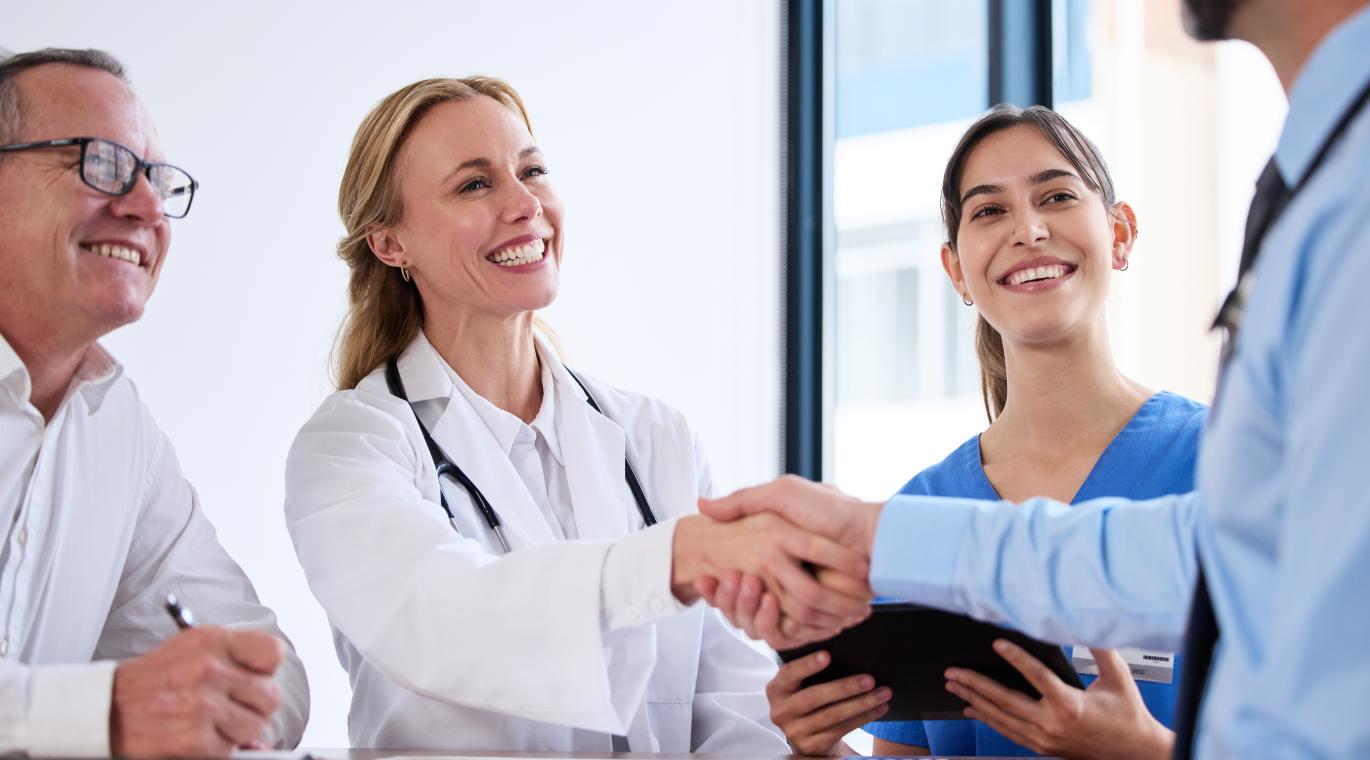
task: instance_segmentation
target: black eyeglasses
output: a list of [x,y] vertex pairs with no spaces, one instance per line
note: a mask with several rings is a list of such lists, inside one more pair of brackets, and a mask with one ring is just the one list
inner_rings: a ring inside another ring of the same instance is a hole
[[98,191],[113,196],[121,196],[130,193],[140,175],[145,176],[154,190],[162,198],[164,215],[171,218],[184,218],[189,211],[198,183],[184,170],[169,164],[147,162],[127,147],[111,141],[98,138],[80,137],[0,146],[0,153],[77,146],[81,147],[80,177],[85,184]]

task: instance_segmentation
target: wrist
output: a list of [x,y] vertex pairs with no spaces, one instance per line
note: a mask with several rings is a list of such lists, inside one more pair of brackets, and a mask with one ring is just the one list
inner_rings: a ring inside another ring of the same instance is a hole
[[875,540],[881,515],[884,508],[884,503],[878,502],[864,502],[859,505],[857,512],[859,516],[858,523],[857,548],[865,557],[870,558],[873,553]]
[[701,523],[707,519],[699,515],[688,515],[677,521],[672,542],[671,591],[678,601],[683,604],[691,604],[699,598],[694,583],[703,575],[699,570],[697,550],[701,531],[705,526]]

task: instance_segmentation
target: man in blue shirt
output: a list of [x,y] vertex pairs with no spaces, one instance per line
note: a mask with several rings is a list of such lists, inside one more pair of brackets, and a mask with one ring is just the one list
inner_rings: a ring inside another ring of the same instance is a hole
[[[1143,503],[1104,498],[1072,508],[1040,499],[1017,505],[901,495],[884,504],[863,503],[793,477],[700,505],[719,520],[768,508],[813,531],[871,550],[873,592],[955,610],[1062,643],[1180,649],[1200,567],[1219,629],[1194,743],[1201,757],[1348,757],[1370,755],[1370,722],[1363,718],[1370,695],[1370,492],[1364,480],[1370,465],[1370,306],[1370,237],[1363,228],[1370,217],[1370,115],[1363,107],[1370,80],[1370,0],[1212,0],[1185,0],[1191,31],[1199,37],[1247,39],[1269,57],[1289,98],[1289,112],[1269,177],[1284,186],[1283,204],[1261,241],[1256,265],[1239,289],[1245,313],[1200,452],[1197,492]],[[771,643],[788,645],[818,631],[786,619]]]

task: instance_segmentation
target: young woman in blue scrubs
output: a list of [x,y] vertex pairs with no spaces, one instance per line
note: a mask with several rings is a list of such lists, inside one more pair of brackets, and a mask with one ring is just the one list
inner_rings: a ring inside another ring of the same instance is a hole
[[[1043,494],[1070,504],[1106,495],[1142,499],[1192,490],[1194,463],[1206,407],[1176,394],[1152,391],[1123,375],[1114,362],[1108,339],[1105,304],[1113,271],[1126,271],[1136,235],[1135,215],[1129,205],[1116,201],[1112,179],[1097,148],[1066,120],[1048,109],[999,106],[969,128],[946,165],[941,205],[949,240],[941,249],[942,264],[963,302],[979,310],[977,345],[989,428],[913,478],[901,492],[1018,501]],[[1069,688],[1032,657],[1017,649],[1001,654],[1033,680],[1045,697],[1035,701],[973,673],[948,686],[972,705],[968,714],[982,720],[870,723],[876,754],[1011,755],[1051,754],[1067,757],[1170,757],[1176,683],[1134,682],[1127,664],[1116,652],[1094,651],[1102,676],[1082,676],[1086,691]],[[768,687],[773,717],[798,752],[850,754],[840,737],[883,714],[890,692],[861,675],[800,690],[799,683],[827,665],[821,651],[785,665]],[[756,580],[732,578],[709,590],[750,634],[759,635],[776,619]],[[890,656],[917,656],[917,652],[892,652]]]

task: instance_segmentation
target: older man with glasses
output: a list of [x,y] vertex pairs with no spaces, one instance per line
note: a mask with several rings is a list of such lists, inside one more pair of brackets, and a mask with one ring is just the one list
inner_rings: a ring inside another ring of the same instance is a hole
[[[308,692],[303,667],[241,570],[221,547],[169,445],[119,365],[96,341],[140,317],[167,256],[173,219],[187,215],[198,186],[186,171],[163,161],[152,119],[126,83],[120,63],[100,51],[48,50],[0,58],[0,752],[47,756],[225,756],[234,749],[297,744],[308,713]],[[169,593],[197,612],[201,628],[167,614]]]

